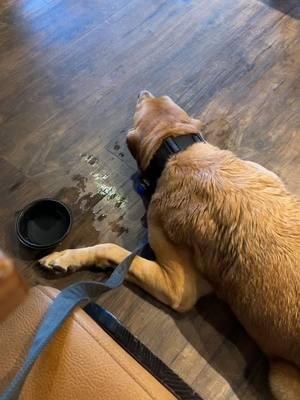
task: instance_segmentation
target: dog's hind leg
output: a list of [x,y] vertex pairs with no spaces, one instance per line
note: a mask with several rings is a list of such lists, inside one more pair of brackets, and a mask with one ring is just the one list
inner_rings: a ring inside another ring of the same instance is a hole
[[272,392],[276,400],[300,400],[300,370],[296,367],[285,361],[281,360],[279,361],[272,361],[271,364],[269,379]]

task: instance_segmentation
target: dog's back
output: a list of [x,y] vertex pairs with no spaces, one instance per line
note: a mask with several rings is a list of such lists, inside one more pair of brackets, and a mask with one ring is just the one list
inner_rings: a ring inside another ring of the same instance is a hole
[[165,230],[172,241],[192,247],[198,247],[197,257],[201,258],[200,267],[217,292],[230,306],[247,331],[256,341],[270,358],[280,358],[300,367],[300,202],[286,190],[285,186],[276,175],[253,163],[238,159],[232,153],[220,150],[207,144],[198,144],[173,158],[164,173],[153,199],[154,208],[160,215]]

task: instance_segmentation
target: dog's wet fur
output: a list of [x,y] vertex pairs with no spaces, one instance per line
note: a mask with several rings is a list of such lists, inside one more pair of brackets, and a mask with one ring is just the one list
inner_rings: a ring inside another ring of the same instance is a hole
[[[241,160],[229,151],[222,150],[208,143],[196,143],[169,160],[163,172],[149,206],[147,221],[149,232],[149,241],[157,260],[150,261],[137,256],[130,269],[128,279],[134,282],[156,298],[179,312],[183,312],[192,308],[200,297],[213,291],[228,304],[250,335],[270,359],[270,385],[276,400],[300,400],[300,201],[290,193],[277,175],[253,162]],[[192,118],[167,96],[157,97],[144,90],[138,98],[133,129],[128,132],[127,140],[129,149],[136,160],[140,170],[144,170],[165,138],[199,132],[202,125],[200,121]],[[77,270],[96,263],[100,266],[119,264],[130,252],[114,244],[102,244],[84,249],[69,250],[49,255],[39,262],[48,269]]]

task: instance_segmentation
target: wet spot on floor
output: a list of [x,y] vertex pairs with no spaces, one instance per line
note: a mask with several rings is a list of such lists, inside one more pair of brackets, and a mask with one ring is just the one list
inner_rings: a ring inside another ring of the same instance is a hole
[[24,184],[24,178],[21,179],[21,180],[15,183],[9,187],[9,191],[12,192],[19,188],[22,184],[23,182]]
[[127,199],[125,197],[121,196],[117,199],[117,200],[115,204],[115,208],[123,208],[125,207],[127,203]]
[[97,220],[100,222],[107,218],[107,215],[102,213],[97,215]]
[[72,176],[72,180],[76,183],[76,185],[80,191],[84,192],[86,190],[86,186],[87,178],[82,176],[83,175],[77,174]]
[[94,193],[90,192],[86,194],[80,197],[80,198],[78,201],[81,209],[84,210],[89,210],[93,208],[96,204],[104,198],[104,196],[98,193]]
[[94,166],[98,166],[99,162],[99,159],[95,156],[92,154],[83,153],[80,155],[83,160],[88,164],[94,167]]
[[118,220],[114,220],[116,221],[109,222],[109,226],[110,226],[112,232],[117,234],[117,237],[121,236],[124,233],[129,233],[129,229],[126,227],[120,224]]
[[96,189],[98,194],[104,197],[107,196],[108,200],[114,200],[115,202],[115,207],[117,208],[121,208],[125,207],[127,203],[127,199],[123,196],[119,194],[117,188],[113,186],[110,186],[102,181],[107,181],[107,177],[108,176],[104,175],[105,179],[103,179],[103,175],[99,173],[92,173],[91,175],[93,176],[95,185],[96,185]]
[[98,159],[89,153],[81,153],[81,159],[85,165],[80,168],[85,174],[78,173],[71,176],[73,186],[69,188],[65,188],[59,195],[61,199],[66,201],[74,211],[74,215],[83,216],[89,220],[95,231],[104,235],[107,230],[113,233],[118,237],[124,233],[128,233],[129,231],[122,221],[124,217],[128,201],[119,188],[111,184],[111,172],[106,170],[99,164]]
[[88,163],[93,166],[96,164],[98,164],[99,161],[97,157],[93,156],[88,160]]
[[120,150],[120,146],[118,142],[115,142],[115,144],[113,148],[116,152],[117,151]]

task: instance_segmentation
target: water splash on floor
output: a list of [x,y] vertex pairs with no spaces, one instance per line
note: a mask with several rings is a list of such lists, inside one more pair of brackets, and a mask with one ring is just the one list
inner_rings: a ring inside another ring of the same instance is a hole
[[92,172],[90,175],[92,176],[96,187],[97,193],[103,196],[103,197],[107,196],[108,200],[114,200],[115,205],[115,208],[125,208],[127,204],[127,200],[124,196],[119,193],[117,188],[116,187],[111,185],[111,186],[107,184],[108,178],[109,178],[107,174],[103,173],[96,172]]
[[[115,185],[110,184],[110,173],[101,166],[97,157],[92,154],[83,153],[81,155],[81,159],[88,167],[89,171],[87,176],[83,176],[78,174],[72,176],[72,180],[76,186],[77,201],[76,203],[83,212],[87,212],[90,211],[93,215],[93,227],[96,231],[101,232],[105,231],[104,235],[108,232],[116,233],[118,237],[125,233],[129,233],[129,229],[120,222],[124,216],[124,212],[128,204],[128,200]],[[123,210],[123,214],[121,216],[119,210]],[[109,221],[105,222],[106,218]],[[104,203],[101,201],[105,199]]]

